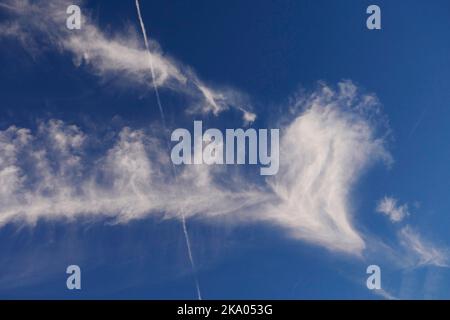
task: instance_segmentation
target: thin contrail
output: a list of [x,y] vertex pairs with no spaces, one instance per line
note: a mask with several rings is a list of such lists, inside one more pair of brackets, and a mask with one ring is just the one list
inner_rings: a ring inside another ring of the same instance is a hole
[[411,138],[411,137],[419,126],[425,115],[428,109],[426,108],[424,108],[419,116],[419,118],[414,125],[409,134],[408,137]]
[[0,7],[1,7],[14,11],[18,11],[18,8],[5,3],[0,2]]
[[149,62],[152,78],[152,82],[154,89],[158,106],[159,108],[161,119],[163,123],[162,123],[165,129],[165,119],[163,110],[159,95],[158,89],[156,84],[155,81],[155,76],[153,64],[152,57],[149,47],[146,30],[143,21],[141,14],[139,2],[139,0],[135,0],[137,11],[137,12],[142,32]]
[[191,248],[190,244],[190,240],[186,225],[185,215],[183,213],[182,216],[182,226],[185,238],[185,240],[189,257],[189,258],[194,275],[194,278],[197,292],[197,296],[199,300],[202,300],[202,298],[198,279],[196,274],[196,270],[193,257]]
[[[155,92],[157,102],[160,114],[163,127],[166,132],[165,118],[157,86],[155,82],[155,76],[152,58],[148,43],[147,34],[144,23],[142,18],[140,9],[139,0],[135,0],[136,7],[139,20],[142,32],[150,66],[152,78],[153,87]],[[186,225],[186,221],[184,213],[181,214],[182,220],[182,226],[187,249],[191,267],[193,271],[194,277],[197,293],[198,299],[201,300],[202,298],[198,279],[196,274],[196,270],[191,248],[190,240]],[[174,166],[173,171],[176,180],[176,174]]]

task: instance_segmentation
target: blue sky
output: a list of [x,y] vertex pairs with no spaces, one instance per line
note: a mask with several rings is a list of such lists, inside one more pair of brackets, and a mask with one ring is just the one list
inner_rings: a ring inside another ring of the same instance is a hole
[[[152,1],[141,1],[141,11],[148,37],[167,128],[162,125],[144,43],[134,1],[87,1],[79,4],[84,18],[81,30],[65,29],[67,1],[2,1],[0,7],[0,227],[0,298],[29,298],[196,299],[195,278],[205,299],[320,299],[449,298],[449,191],[448,146],[450,42],[445,35],[450,26],[448,1],[376,1],[381,10],[382,30],[366,29],[368,1]],[[174,181],[165,143],[174,128],[192,128],[194,119],[211,128],[280,128],[280,171],[275,177],[260,177],[254,166],[178,167],[179,181]],[[77,263],[82,269],[82,291],[66,289],[66,266]],[[366,286],[366,267],[372,264],[380,265],[383,290],[371,291]],[[190,265],[181,219],[185,215],[196,271]]]

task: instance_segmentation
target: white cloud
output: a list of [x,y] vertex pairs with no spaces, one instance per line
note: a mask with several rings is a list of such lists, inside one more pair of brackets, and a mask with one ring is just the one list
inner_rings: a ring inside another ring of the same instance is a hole
[[[152,75],[148,58],[149,54],[153,63],[156,86],[165,88],[189,96],[191,101],[190,111],[217,114],[231,108],[235,108],[243,112],[244,121],[248,121],[248,115],[252,113],[247,103],[245,109],[241,104],[242,94],[231,88],[219,90],[206,86],[189,67],[185,66],[164,54],[156,41],[149,41],[150,53],[143,48],[142,36],[133,28],[123,32],[112,35],[101,30],[90,17],[87,8],[82,8],[83,17],[81,30],[67,30],[66,25],[66,8],[74,2],[67,0],[38,1],[11,0],[4,1],[0,9],[4,9],[11,14],[10,18],[0,25],[0,37],[11,37],[21,42],[23,46],[33,54],[45,50],[52,49],[72,54],[74,62],[77,66],[86,66],[91,71],[100,77],[118,77],[130,83],[147,86],[151,89]],[[136,17],[124,17],[129,20]]]
[[410,215],[407,204],[399,205],[397,203],[397,199],[390,197],[386,196],[380,200],[377,205],[376,210],[378,212],[386,215],[393,222],[398,222],[402,221],[405,217]]
[[425,240],[415,231],[411,227],[407,226],[400,230],[399,234],[399,238],[402,244],[408,251],[412,260],[412,263],[416,266],[426,266],[424,265],[443,267],[449,267],[448,250],[438,247],[434,245],[430,242]]
[[[376,138],[374,128],[369,120],[368,110],[374,111],[378,106],[373,103],[377,99],[367,99],[367,95],[359,95],[355,86],[351,82],[340,82],[338,92],[324,85],[311,95],[305,98],[298,98],[291,109],[301,108],[305,111],[283,130],[284,134],[281,142],[280,153],[280,171],[269,184],[280,201],[278,205],[269,206],[268,219],[291,227],[292,236],[320,243],[332,248],[357,252],[364,248],[364,241],[352,224],[353,209],[350,202],[352,188],[359,177],[373,162],[380,160],[391,161],[390,155],[385,151],[382,140]],[[353,92],[350,97],[349,92]]]
[[[16,221],[34,222],[38,219],[71,219],[82,216],[92,218],[109,216],[122,223],[152,214],[165,218],[200,217],[205,219],[218,218],[233,224],[256,222],[261,221],[278,226],[292,237],[320,245],[332,250],[358,254],[365,248],[364,240],[354,225],[354,209],[351,204],[352,189],[359,177],[370,165],[379,160],[389,161],[390,157],[384,148],[382,139],[377,138],[375,127],[367,112],[376,100],[360,94],[355,86],[349,82],[342,82],[338,91],[324,85],[310,95],[299,97],[290,105],[290,110],[297,110],[291,122],[281,128],[280,155],[280,169],[278,174],[257,184],[251,178],[225,166],[196,165],[176,168],[178,175],[176,179],[172,176],[170,158],[159,139],[147,132],[126,127],[121,130],[112,146],[102,151],[102,155],[94,159],[85,151],[91,140],[95,140],[95,133],[83,133],[80,128],[55,119],[42,123],[36,133],[12,126],[0,134],[0,224]],[[350,88],[354,92],[348,97]]]

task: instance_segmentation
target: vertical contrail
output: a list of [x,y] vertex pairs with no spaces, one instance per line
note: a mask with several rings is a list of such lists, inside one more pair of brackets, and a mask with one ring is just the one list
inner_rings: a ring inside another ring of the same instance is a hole
[[[152,57],[149,47],[145,26],[142,18],[140,9],[139,0],[135,0],[136,7],[139,20],[142,32],[150,66],[152,78],[153,87],[155,92],[157,102],[160,114],[162,123],[164,130],[166,130],[165,118],[157,86],[155,80],[155,76],[153,64]],[[193,270],[198,299],[201,300],[202,298],[198,278],[197,280],[196,270],[191,248],[190,240],[186,225],[186,221],[184,213],[181,214],[182,220],[182,226],[187,249],[190,262],[192,270]],[[176,180],[176,175],[175,168],[173,168],[173,172]]]

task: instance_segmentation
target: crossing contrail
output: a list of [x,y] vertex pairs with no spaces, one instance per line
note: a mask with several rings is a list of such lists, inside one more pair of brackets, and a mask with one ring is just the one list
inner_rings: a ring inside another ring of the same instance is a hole
[[[143,36],[148,58],[151,71],[152,81],[160,114],[163,127],[166,132],[165,117],[158,90],[158,88],[155,82],[155,76],[152,58],[148,43],[147,34],[144,23],[142,18],[140,9],[139,0],[135,0],[136,7],[139,20]],[[198,300],[202,300],[201,293],[198,278],[197,278],[195,265],[192,253],[190,240],[186,225],[186,221],[184,213],[181,214],[182,226],[185,240],[191,267],[193,271],[196,288]],[[175,169],[172,164],[174,176],[176,180],[176,174]]]

